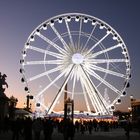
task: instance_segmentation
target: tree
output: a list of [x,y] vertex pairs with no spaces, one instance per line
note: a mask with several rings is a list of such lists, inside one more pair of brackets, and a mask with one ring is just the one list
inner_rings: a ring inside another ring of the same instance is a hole
[[8,88],[8,83],[7,85],[6,79],[7,75],[5,74],[2,75],[0,71],[0,93],[3,94],[4,94],[5,89],[4,85],[5,86]]
[[9,115],[12,120],[15,116],[15,111],[18,100],[18,99],[13,96],[10,97],[9,106]]

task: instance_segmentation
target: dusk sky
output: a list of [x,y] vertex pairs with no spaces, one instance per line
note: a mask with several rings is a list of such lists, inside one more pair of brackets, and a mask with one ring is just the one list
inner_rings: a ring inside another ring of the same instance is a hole
[[140,47],[140,2],[139,0],[79,0],[1,0],[0,3],[0,71],[3,75],[4,72],[7,76],[7,83],[9,84],[9,88],[5,92],[8,97],[12,95],[19,99],[18,106],[22,107],[25,101],[26,94],[27,94],[24,90],[24,86],[21,82],[21,75],[19,72],[20,67],[21,52],[28,37],[33,30],[40,24],[49,18],[60,14],[77,12],[78,13],[82,13],[94,16],[104,21],[110,25],[120,34],[124,41],[128,49],[131,61],[132,73],[132,77],[130,81],[130,87],[127,91],[127,97],[123,98],[122,104],[117,107],[121,110],[127,110],[129,105],[130,107],[129,96],[132,95],[136,98],[140,98]]

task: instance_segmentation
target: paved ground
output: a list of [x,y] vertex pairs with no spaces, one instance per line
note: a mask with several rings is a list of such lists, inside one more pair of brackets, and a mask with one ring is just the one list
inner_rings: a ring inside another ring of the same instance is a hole
[[[86,134],[76,133],[74,139],[75,140],[128,140],[128,139],[125,135],[125,133],[123,129],[115,129],[117,130],[113,130],[108,132],[93,132],[92,134],[88,134],[88,132],[84,133]],[[0,140],[12,140],[12,133],[10,132],[6,133],[1,133],[0,136]],[[130,132],[130,136],[129,140],[140,140],[140,137],[138,133],[136,132]],[[63,140],[63,135],[56,132],[54,132],[52,139],[53,140]],[[43,134],[42,133],[40,140],[44,140]],[[23,137],[19,137],[21,138],[18,140],[24,140]]]

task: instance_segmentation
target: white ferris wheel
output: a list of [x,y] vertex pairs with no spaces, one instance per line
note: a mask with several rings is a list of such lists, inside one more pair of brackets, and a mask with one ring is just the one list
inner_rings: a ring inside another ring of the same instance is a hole
[[[26,84],[25,91],[33,95],[35,104],[39,104],[49,114],[54,110],[63,110],[63,104],[62,106],[63,96],[64,92],[66,92],[70,98],[74,100],[74,110],[81,110],[94,113],[103,115],[107,114],[111,114],[114,109],[114,105],[121,102],[121,98],[126,95],[126,89],[129,85],[130,73],[131,68],[130,65],[130,59],[128,51],[126,46],[124,42],[118,33],[109,25],[105,22],[95,17],[89,15],[78,13],[68,13],[53,17],[40,24],[30,35],[27,40],[23,49],[22,54],[22,58],[20,62],[22,66],[20,70],[23,76],[21,80],[23,82]],[[104,93],[106,89],[107,93]],[[44,100],[40,100],[41,97]]]

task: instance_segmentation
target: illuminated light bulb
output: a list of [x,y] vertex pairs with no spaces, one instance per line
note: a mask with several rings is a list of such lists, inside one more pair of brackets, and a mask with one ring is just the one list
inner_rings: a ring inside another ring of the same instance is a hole
[[78,22],[80,18],[78,17],[80,16],[76,16],[75,19],[76,22]]
[[124,43],[120,40],[119,39],[119,44],[122,45]]
[[68,23],[69,22],[71,21],[71,17],[69,15],[67,18]]
[[104,24],[101,23],[100,27],[98,28],[103,29],[104,28]]
[[84,19],[84,23],[87,23],[88,22],[88,18],[86,16]]
[[63,19],[60,17],[58,21],[60,23],[62,23]]
[[[118,45],[120,46],[123,46],[123,43],[121,42],[120,41]],[[117,40],[117,39],[118,38],[114,39]]]
[[25,49],[29,49],[30,47],[29,43],[26,43],[25,48]]
[[24,63],[24,59],[21,59],[20,62],[20,64],[23,64]]
[[108,34],[110,34],[112,32],[111,28],[108,28],[106,32]]
[[98,22],[95,20],[94,20],[92,21],[92,25],[94,25]]
[[43,30],[47,30],[47,25],[45,24],[43,24]]
[[26,51],[24,51],[26,50],[22,51],[22,54],[23,58],[26,57]]
[[38,35],[40,35],[40,31],[41,30],[37,29],[35,34]]
[[34,36],[32,35],[30,39],[30,41],[34,41]]
[[113,37],[113,40],[117,40],[117,36],[116,33]]
[[122,54],[124,54],[124,55],[128,52],[123,51]]
[[54,24],[54,20],[51,20],[50,23],[51,26],[55,25]]
[[22,55],[24,59],[26,57],[26,53]]
[[25,66],[25,63],[23,61],[22,66]]
[[129,61],[127,58],[125,62],[128,63]]

